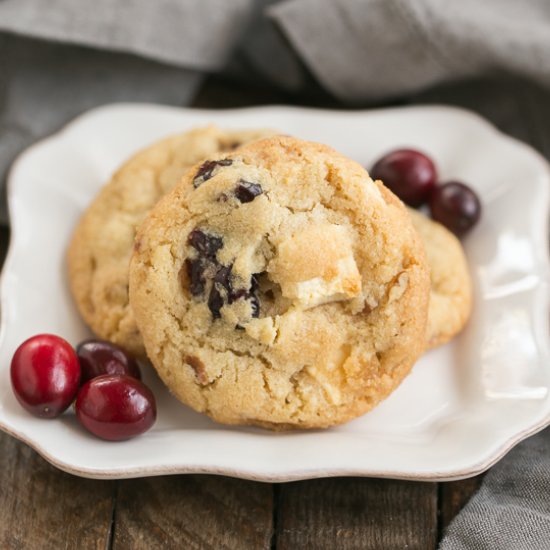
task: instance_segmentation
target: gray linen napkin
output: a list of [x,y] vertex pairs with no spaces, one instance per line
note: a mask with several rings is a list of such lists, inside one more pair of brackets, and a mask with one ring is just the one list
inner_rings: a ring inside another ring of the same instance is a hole
[[425,88],[436,83],[492,72],[511,72],[535,79],[550,86],[550,2],[546,0],[462,0],[458,2],[444,2],[438,0],[290,0],[273,6],[269,12],[305,63],[327,89],[340,99],[354,102],[400,96]]
[[[146,101],[178,105],[189,104],[204,72],[231,70],[244,77],[254,73],[284,89],[301,92],[311,83],[311,74],[322,87],[341,101],[358,104],[403,97],[438,83],[493,73],[514,73],[550,87],[550,2],[546,0],[463,0],[459,3],[424,0],[159,0],[155,2],[98,0],[91,2],[69,0],[0,0],[0,182],[14,156],[33,141],[54,131],[85,109],[115,101]],[[441,546],[442,550],[469,549],[550,549],[550,431],[546,431],[520,445],[487,474],[481,489],[450,526]],[[0,208],[0,221],[7,220]]]
[[458,3],[423,0],[159,0],[155,2],[98,0],[91,2],[68,0],[1,0],[0,5],[0,182],[15,154],[36,139],[53,132],[78,113],[97,105],[114,101],[145,101],[181,105],[189,102],[203,72],[222,71],[237,54],[265,78],[288,90],[299,91],[307,85],[309,71],[325,89],[341,100],[358,103],[403,96],[441,82],[489,72],[515,72],[550,86],[550,5],[547,0],[464,0]]
[[[153,62],[149,60],[125,54],[115,54],[78,47],[66,47],[58,43],[36,41],[0,33],[0,183],[4,177],[11,162],[19,152],[38,139],[52,133],[80,113],[98,105],[119,101],[145,101],[181,105],[190,101],[200,78],[197,73]],[[7,221],[6,204],[4,199],[0,203],[0,223]]]
[[550,430],[547,429],[541,433],[528,439],[515,448],[487,473],[480,489],[450,525],[440,546],[440,550],[548,550],[550,546]]

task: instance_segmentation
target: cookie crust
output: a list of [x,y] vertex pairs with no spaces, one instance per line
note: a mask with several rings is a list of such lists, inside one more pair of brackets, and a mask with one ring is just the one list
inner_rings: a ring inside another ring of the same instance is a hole
[[[140,228],[130,269],[130,300],[151,361],[170,391],[183,402],[225,424],[253,424],[275,429],[327,427],[350,420],[370,410],[399,385],[425,347],[429,289],[429,273],[423,247],[403,204],[379,182],[373,182],[361,166],[324,145],[281,136],[252,143],[222,158],[232,161],[214,171],[206,181],[199,177],[201,164],[190,170],[175,189],[157,204]],[[237,200],[236,186],[243,181],[260,185],[263,191],[248,202]],[[308,245],[305,236],[316,235],[320,240]],[[339,238],[338,247],[327,246]]]

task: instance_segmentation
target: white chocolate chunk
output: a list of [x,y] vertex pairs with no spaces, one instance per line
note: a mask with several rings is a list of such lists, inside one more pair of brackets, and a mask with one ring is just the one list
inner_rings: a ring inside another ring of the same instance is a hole
[[333,224],[320,224],[286,238],[277,246],[277,255],[268,267],[270,278],[280,285],[283,297],[290,299],[294,304],[306,309],[326,303],[353,299],[361,293],[362,287],[361,278],[354,257],[350,240],[345,227]]
[[407,289],[409,278],[408,274],[405,272],[401,272],[398,276],[395,282],[389,291],[388,299],[388,303],[390,303],[401,298],[401,297]]
[[319,369],[310,366],[305,369],[311,377],[315,379],[325,392],[330,402],[338,406],[342,401],[341,393],[337,386],[331,383],[326,375]]
[[281,288],[283,296],[292,300],[293,302],[298,303],[305,309],[332,302],[352,299],[361,293],[361,280],[353,257],[347,257],[337,261],[332,277],[328,279],[321,277],[316,277],[309,280],[298,282],[287,282],[281,283]]
[[277,336],[277,330],[274,319],[271,316],[259,319],[253,319],[244,326],[246,333],[252,338],[266,345],[271,345],[275,340]]

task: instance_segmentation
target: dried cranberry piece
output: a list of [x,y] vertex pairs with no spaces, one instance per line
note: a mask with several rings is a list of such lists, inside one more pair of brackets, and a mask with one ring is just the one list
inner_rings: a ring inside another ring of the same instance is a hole
[[229,166],[234,162],[230,159],[221,159],[219,160],[208,160],[204,162],[199,168],[195,177],[193,180],[193,185],[196,189],[203,183],[209,179],[213,177],[213,173],[215,169],[219,166]]
[[208,306],[212,314],[214,319],[221,318],[221,314],[220,311],[224,304],[223,298],[218,290],[214,284],[211,289],[210,294],[208,300]]
[[199,229],[195,229],[188,235],[188,243],[200,253],[203,256],[210,258],[214,258],[217,251],[223,247],[223,239],[220,237],[205,233]]
[[244,288],[233,290],[230,287],[229,291],[228,300],[230,304],[235,302],[241,299],[251,300],[253,304],[252,308],[253,310],[253,316],[258,317],[259,315],[259,301],[257,295],[255,294],[259,286],[258,278],[258,274],[253,274],[251,277],[250,289],[242,289]]
[[259,278],[258,278],[260,274],[253,274],[251,277],[251,290],[252,292],[256,291],[259,287]]
[[231,304],[241,299],[247,299],[249,296],[249,292],[245,289],[239,289],[232,291],[229,295],[229,303]]
[[232,266],[223,266],[222,264],[219,268],[214,278],[214,283],[217,283],[223,286],[227,290],[228,296],[232,289],[230,279],[231,274]]
[[259,300],[256,294],[251,294],[250,299],[251,306],[252,310],[252,317],[257,318],[259,317],[260,313],[260,305]]
[[209,297],[208,306],[213,315],[214,318],[220,318],[221,316],[220,311],[225,302],[222,294],[220,291],[221,287],[226,290],[226,295],[229,302],[231,303],[230,297],[232,289],[230,278],[231,276],[232,266],[226,266],[220,265],[213,279],[213,285]]
[[252,201],[258,196],[264,192],[260,184],[249,182],[241,179],[236,187],[234,192],[237,199],[242,203],[247,203]]
[[205,289],[205,280],[204,276],[205,266],[200,259],[195,259],[193,260],[189,258],[185,260],[185,266],[189,283],[189,289],[192,295],[195,296],[202,294]]

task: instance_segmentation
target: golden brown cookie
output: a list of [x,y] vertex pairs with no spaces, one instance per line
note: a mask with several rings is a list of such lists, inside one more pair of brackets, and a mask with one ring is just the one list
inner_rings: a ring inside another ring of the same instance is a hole
[[427,332],[427,348],[434,348],[447,342],[462,330],[471,313],[472,305],[472,285],[467,263],[461,243],[452,233],[439,223],[432,220],[415,210],[409,209],[413,224],[424,244],[430,271],[431,285]]
[[276,137],[255,142],[227,155],[219,155],[191,169],[176,188],[159,202],[139,229],[130,270],[130,300],[151,361],[168,388],[183,402],[225,424],[254,424],[275,428],[314,428],[336,425],[367,412],[397,387],[424,349],[429,290],[429,274],[423,247],[403,204],[379,182],[373,182],[361,166],[325,146],[288,137]]
[[222,130],[214,126],[208,126],[164,139],[137,153],[124,164],[101,191],[83,215],[76,228],[68,252],[68,266],[70,287],[83,319],[99,337],[112,341],[139,355],[144,355],[143,344],[128,303],[128,269],[136,228],[161,196],[172,189],[189,167],[211,155],[232,150],[244,143],[273,134],[270,130]]

